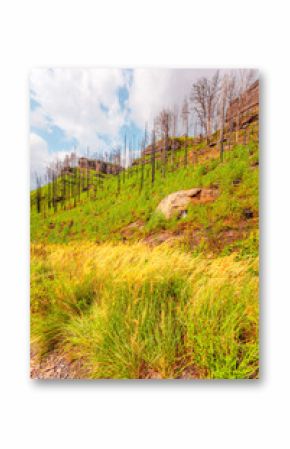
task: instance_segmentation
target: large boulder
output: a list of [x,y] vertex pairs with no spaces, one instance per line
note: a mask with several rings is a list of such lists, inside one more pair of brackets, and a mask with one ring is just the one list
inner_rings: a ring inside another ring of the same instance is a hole
[[180,217],[185,215],[187,211],[189,204],[194,204],[198,203],[202,204],[207,202],[212,201],[216,198],[217,194],[217,189],[192,188],[188,190],[182,190],[172,193],[167,196],[161,201],[157,207],[156,211],[163,214],[167,220],[176,215]]

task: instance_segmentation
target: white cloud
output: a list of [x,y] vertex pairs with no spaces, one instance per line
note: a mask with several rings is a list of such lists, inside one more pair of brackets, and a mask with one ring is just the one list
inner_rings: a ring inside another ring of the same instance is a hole
[[[153,121],[157,114],[164,108],[173,108],[175,104],[180,110],[185,97],[189,98],[193,83],[199,78],[205,76],[209,77],[213,75],[216,69],[168,69],[164,68],[160,69],[152,69],[144,68],[144,69],[134,69],[132,86],[131,87],[128,105],[131,111],[130,118],[137,123],[140,127],[144,126],[145,122],[148,122],[149,126],[153,126]],[[220,70],[221,74],[226,70]]]
[[160,111],[163,107],[173,107],[174,104],[179,105],[183,102],[185,96],[189,95],[191,87],[196,78],[199,71],[192,69],[134,69],[133,81],[130,92],[129,102],[129,106],[131,110],[131,117],[133,121],[137,122],[142,128],[147,120],[151,126],[154,118]]
[[40,110],[36,109],[32,114],[32,123],[36,123],[43,128],[49,124],[57,126],[63,130],[67,138],[75,138],[82,145],[89,146],[94,150],[100,143],[97,133],[115,136],[125,119],[125,113],[121,110],[117,93],[119,88],[126,83],[124,72],[118,69],[34,69],[31,74],[30,85],[33,99],[40,104]]
[[72,150],[69,150],[54,152],[53,153],[49,152],[47,142],[43,138],[36,134],[32,132],[30,135],[30,165],[31,185],[32,189],[36,187],[36,175],[41,178],[43,182],[47,172],[48,165],[57,160],[62,161],[64,160],[65,156],[70,154]]
[[35,133],[30,133],[30,155],[31,167],[30,165],[31,173],[31,182],[34,183],[36,174],[40,176],[44,176],[46,169],[48,162],[49,164],[50,155],[48,149],[47,142]]
[[41,107],[37,107],[31,111],[30,114],[30,126],[36,128],[40,129],[49,130],[49,120],[47,116]]
[[[192,85],[197,79],[203,76],[211,76],[216,69],[135,69],[130,71],[121,69],[77,69],[62,68],[58,69],[36,69],[32,71],[30,80],[31,96],[38,104],[35,109],[31,111],[31,126],[39,130],[46,130],[47,142],[37,135],[32,133],[31,142],[31,157],[33,169],[43,173],[44,168],[53,158],[65,156],[66,152],[54,153],[49,153],[48,147],[54,151],[53,144],[57,138],[53,129],[54,125],[60,128],[69,140],[76,139],[78,143],[77,150],[78,154],[85,153],[88,146],[91,154],[98,152],[99,157],[105,153],[110,153],[113,148],[124,144],[120,140],[119,132],[122,125],[132,123],[142,129],[147,121],[150,129],[156,116],[164,107],[171,108],[175,105],[180,108],[185,97],[189,97]],[[118,92],[120,88],[125,86],[128,90],[130,96],[125,102],[125,107],[120,107]],[[183,132],[181,126],[177,133]]]

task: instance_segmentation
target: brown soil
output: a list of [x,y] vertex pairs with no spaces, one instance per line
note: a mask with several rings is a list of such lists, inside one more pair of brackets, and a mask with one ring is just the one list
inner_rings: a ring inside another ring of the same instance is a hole
[[33,349],[31,350],[30,367],[30,377],[33,379],[83,379],[87,378],[87,371],[84,366],[82,360],[74,361],[69,361],[65,355],[55,350],[41,358],[40,359]]
[[165,242],[166,241],[172,240],[176,240],[177,237],[174,235],[172,231],[166,230],[167,231],[163,231],[153,234],[149,235],[145,238],[144,238],[143,242],[147,244],[152,247],[155,246],[157,246]]
[[199,379],[204,379],[205,377],[205,372],[199,369],[194,366],[186,367],[179,378],[180,379],[186,380]]
[[137,220],[136,222],[131,223],[122,229],[121,232],[122,235],[124,240],[128,240],[131,238],[143,228],[144,224],[141,220]]
[[[81,360],[70,362],[65,355],[55,350],[45,356],[41,360],[32,350],[31,352],[30,375],[31,379],[53,380],[54,379],[88,379],[88,372],[84,367],[83,363]],[[200,379],[204,377],[204,374],[194,366],[191,366],[186,368],[178,378],[182,380],[196,379]],[[151,368],[144,368],[140,371],[139,379],[149,379],[154,380],[163,378],[159,372]]]

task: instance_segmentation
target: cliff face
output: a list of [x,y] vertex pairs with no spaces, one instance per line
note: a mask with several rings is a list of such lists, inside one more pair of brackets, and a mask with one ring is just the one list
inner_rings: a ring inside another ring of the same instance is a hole
[[79,167],[84,169],[88,168],[97,172],[103,173],[106,174],[117,174],[123,169],[120,165],[98,160],[90,159],[84,157],[80,157],[78,163]]
[[226,116],[226,124],[228,127],[241,128],[245,126],[249,123],[258,119],[259,113],[259,80],[256,80],[245,92],[231,102],[228,108]]

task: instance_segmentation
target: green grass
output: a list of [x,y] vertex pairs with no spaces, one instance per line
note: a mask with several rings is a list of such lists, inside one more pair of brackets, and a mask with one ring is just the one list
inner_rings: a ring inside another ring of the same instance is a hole
[[258,345],[257,341],[258,317],[257,295],[258,291],[257,262],[256,258],[237,261],[232,255],[211,260],[193,257],[181,251],[163,246],[150,250],[147,246],[139,244],[99,245],[86,243],[47,247],[33,246],[32,257],[32,284],[31,293],[32,315],[32,342],[38,345],[39,352],[44,353],[54,348],[60,348],[73,360],[81,358],[88,368],[88,376],[92,378],[145,378],[152,373],[162,378],[179,378],[188,369],[194,370],[194,377],[209,378],[249,378],[258,376]]
[[[258,378],[258,253],[259,245],[258,222],[258,146],[253,142],[246,146],[238,145],[225,153],[223,163],[217,158],[212,158],[210,152],[196,164],[183,167],[184,148],[177,152],[173,167],[168,163],[165,178],[157,166],[155,183],[152,187],[150,163],[145,166],[143,188],[140,192],[141,167],[132,168],[120,175],[122,189],[117,193],[118,180],[116,176],[105,176],[103,189],[98,189],[95,199],[92,191],[81,193],[80,203],[73,207],[73,200],[58,205],[57,213],[44,208],[40,214],[31,208],[31,339],[40,357],[56,349],[72,360],[82,360],[90,378],[178,378],[183,376],[211,379]],[[175,191],[195,187],[218,188],[218,197],[211,203],[190,205],[186,218],[167,220],[155,211],[158,204],[166,195]],[[146,238],[162,233],[169,234],[177,238],[152,248],[146,245]],[[204,147],[202,143],[188,149],[197,153]],[[254,216],[248,220],[245,216],[245,210],[251,210]],[[42,188],[42,196],[46,195],[47,187]]]
[[[97,198],[88,201],[86,191],[81,196],[81,203],[74,208],[70,208],[66,203],[66,209],[61,209],[56,213],[45,211],[45,215],[32,212],[31,221],[31,241],[46,241],[50,243],[68,242],[74,240],[92,240],[98,242],[123,240],[123,229],[131,223],[139,221],[145,225],[135,232],[130,238],[137,240],[160,228],[160,223],[165,228],[172,227],[172,223],[164,222],[160,219],[156,219],[154,212],[158,204],[164,196],[177,190],[195,187],[209,187],[216,184],[219,188],[219,196],[217,200],[204,206],[192,206],[185,221],[194,223],[198,226],[205,228],[218,225],[229,219],[237,223],[242,217],[243,209],[248,208],[252,209],[257,218],[258,212],[258,170],[252,168],[253,160],[257,159],[257,148],[250,145],[246,147],[241,146],[235,147],[231,152],[225,153],[225,160],[223,164],[216,160],[210,160],[196,167],[191,165],[186,168],[181,167],[175,171],[168,171],[165,179],[158,170],[154,186],[151,185],[151,178],[150,165],[145,166],[144,189],[140,193],[140,170],[134,169],[130,174],[126,173],[125,183],[121,182],[121,192],[117,196],[117,177],[109,177],[104,183],[104,191],[97,191]],[[241,180],[239,185],[234,186],[232,182],[237,179]],[[176,221],[175,226],[180,226]]]

